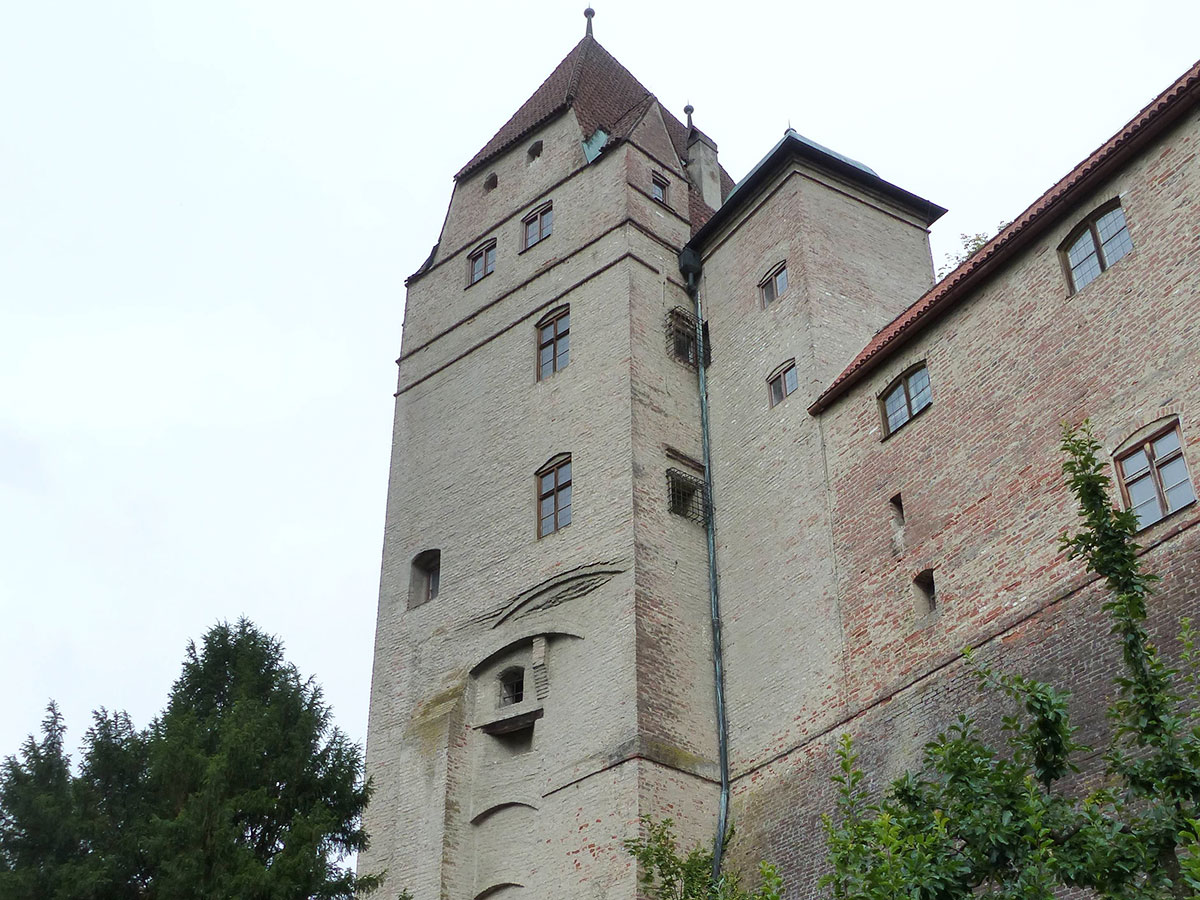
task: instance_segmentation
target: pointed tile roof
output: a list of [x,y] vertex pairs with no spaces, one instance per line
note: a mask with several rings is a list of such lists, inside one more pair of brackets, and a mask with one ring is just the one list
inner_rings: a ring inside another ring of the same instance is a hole
[[[567,55],[534,93],[467,164],[455,176],[456,180],[467,177],[541,126],[570,108],[574,110],[586,138],[601,126],[609,135],[608,144],[626,138],[656,98],[630,72],[596,41],[592,34],[587,34]],[[666,109],[662,108],[662,115],[675,150],[681,159],[686,159],[688,128]],[[722,170],[722,191],[726,194],[734,182]]]

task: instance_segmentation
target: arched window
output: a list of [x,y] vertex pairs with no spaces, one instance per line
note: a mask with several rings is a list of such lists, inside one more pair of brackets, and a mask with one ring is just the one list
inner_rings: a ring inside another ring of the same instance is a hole
[[1079,291],[1133,249],[1123,210],[1118,200],[1113,200],[1100,207],[1075,228],[1059,248],[1067,272],[1072,294]]
[[1117,453],[1115,462],[1121,491],[1126,506],[1136,514],[1140,528],[1145,528],[1172,513],[1194,502],[1196,497],[1184,457],[1178,420],[1172,420],[1166,424],[1150,431],[1147,435],[1127,441]]
[[537,323],[538,344],[537,375],[538,380],[544,380],[568,365],[570,344],[570,309],[568,304],[554,310]]
[[786,260],[775,265],[764,277],[759,284],[760,295],[764,308],[787,291],[788,279]]
[[419,606],[436,598],[440,588],[440,549],[429,549],[417,554],[413,559],[410,576],[409,609]]
[[499,684],[498,706],[503,707],[518,704],[523,701],[525,692],[525,682],[524,667],[511,667],[501,672],[498,680]]
[[543,537],[569,525],[572,519],[571,505],[572,485],[571,454],[561,454],[551,460],[536,473],[538,537]]
[[770,404],[773,407],[783,402],[786,397],[795,392],[798,387],[798,378],[794,359],[790,359],[777,368],[767,379]]
[[883,422],[884,437],[889,436],[925,409],[931,404],[931,384],[926,362],[921,362],[904,372],[888,386],[879,398]]
[[491,239],[482,244],[468,255],[468,286],[474,284],[494,271],[496,259],[496,239]]

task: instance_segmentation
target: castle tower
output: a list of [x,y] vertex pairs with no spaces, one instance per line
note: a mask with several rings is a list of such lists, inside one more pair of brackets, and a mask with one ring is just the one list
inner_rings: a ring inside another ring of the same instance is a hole
[[[825,598],[811,615],[829,617],[822,459],[811,448],[814,423],[795,405],[797,451],[783,471],[813,489],[798,499],[771,490],[782,483],[750,451],[770,389],[766,376],[788,340],[803,343],[782,390],[822,385],[850,355],[932,281],[926,226],[940,211],[820,146],[790,134],[738,188],[739,206],[720,211],[734,184],[719,164],[716,141],[674,116],[588,33],[494,137],[458,172],[442,234],[426,262],[409,280],[398,380],[366,764],[377,788],[366,821],[374,846],[360,858],[360,872],[389,871],[389,889],[409,888],[418,900],[582,896],[633,900],[637,873],[620,842],[639,833],[639,816],[674,819],[684,844],[712,841],[723,782],[714,672],[708,493],[700,392],[709,359],[694,289],[680,272],[679,253],[696,235],[705,241],[704,301],[711,310],[713,407],[712,470],[738,510],[719,546],[738,590],[737,614],[755,625],[735,646],[738,727],[759,741],[778,712],[754,715],[782,677],[812,677],[838,651],[811,640],[804,659],[776,658],[807,621],[792,609],[772,634],[762,596],[750,586],[766,541],[795,541],[804,551],[771,576],[786,595]],[[796,308],[769,321],[743,314],[784,294]],[[812,680],[802,700],[821,705],[821,687]],[[864,252],[888,256],[866,265],[848,260]]]

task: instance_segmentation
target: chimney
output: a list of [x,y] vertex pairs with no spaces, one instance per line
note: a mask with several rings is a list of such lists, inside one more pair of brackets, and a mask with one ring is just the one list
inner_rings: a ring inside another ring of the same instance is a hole
[[715,210],[722,205],[721,182],[716,143],[692,124],[692,114],[695,110],[690,104],[683,109],[687,117],[688,132],[687,145],[687,168],[689,180],[698,191],[705,203]]

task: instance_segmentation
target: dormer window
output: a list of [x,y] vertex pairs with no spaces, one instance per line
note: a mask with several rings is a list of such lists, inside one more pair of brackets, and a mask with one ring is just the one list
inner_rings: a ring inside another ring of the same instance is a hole
[[760,294],[764,308],[781,296],[787,290],[788,280],[786,262],[781,262],[773,268],[759,284]]
[[669,182],[664,176],[654,173],[651,180],[651,194],[654,200],[665,205],[668,205],[668,198]]
[[494,271],[496,258],[496,241],[493,239],[481,245],[468,256],[468,286],[472,285]]
[[525,250],[548,237],[552,233],[553,219],[553,210],[552,203],[548,203],[535,210],[523,219],[523,240],[522,249]]
[[513,667],[502,672],[499,678],[499,691],[498,706],[502,707],[520,704],[524,698],[524,669],[520,667]]
[[1072,293],[1078,292],[1133,249],[1123,210],[1118,199],[1101,207],[1075,228],[1059,249],[1064,261]]
[[879,399],[883,420],[884,437],[891,435],[931,404],[931,386],[927,366],[923,361],[906,371],[888,386]]

